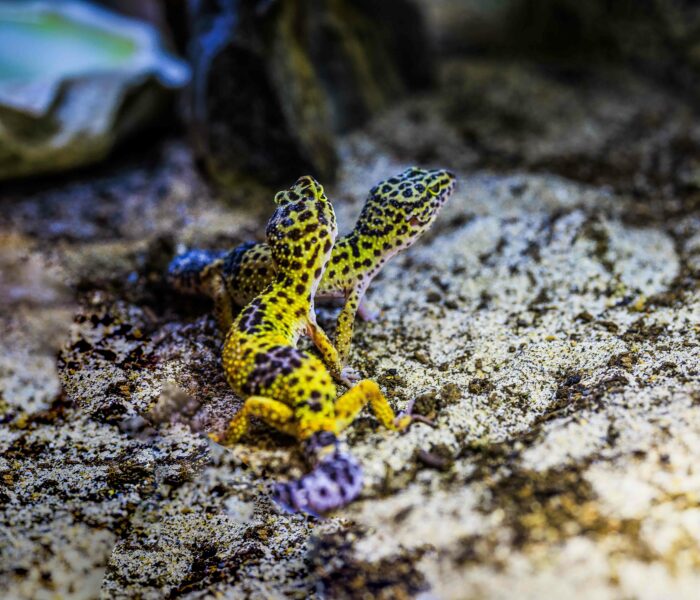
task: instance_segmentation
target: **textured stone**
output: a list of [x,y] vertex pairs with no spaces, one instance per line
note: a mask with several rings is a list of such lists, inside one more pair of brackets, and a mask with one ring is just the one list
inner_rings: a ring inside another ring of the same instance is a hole
[[[112,597],[338,597],[495,598],[556,596],[582,598],[693,598],[700,583],[699,479],[696,466],[700,443],[700,302],[698,269],[700,222],[691,191],[671,186],[662,197],[651,184],[629,196],[620,176],[587,183],[544,172],[526,172],[526,162],[497,171],[458,169],[458,188],[429,234],[407,252],[389,263],[369,290],[369,303],[380,311],[377,321],[357,324],[350,363],[378,382],[398,409],[416,397],[418,409],[436,421],[435,429],[418,422],[403,436],[383,430],[367,411],[347,430],[346,441],[363,466],[367,482],[359,501],[323,521],[278,512],[268,494],[273,482],[300,474],[303,468],[296,443],[258,423],[230,452],[207,442],[202,433],[220,427],[242,402],[228,388],[219,364],[221,342],[207,305],[177,298],[164,289],[158,267],[168,248],[196,244],[211,248],[260,236],[272,201],[255,210],[221,205],[201,185],[185,148],[169,145],[152,167],[135,166],[103,178],[14,198],[11,212],[0,217],[1,228],[36,239],[36,260],[54,263],[67,282],[80,282],[79,306],[53,313],[66,327],[58,358],[26,366],[39,391],[3,399],[0,451],[0,585],[11,597],[39,598],[73,594]],[[418,160],[411,140],[390,132],[409,125],[412,101],[383,116],[384,135],[376,124],[343,139],[341,179],[327,190],[336,207],[341,230],[349,230],[370,184]],[[38,337],[19,327],[0,356],[21,368]],[[434,109],[434,161],[444,165],[438,131],[455,131],[439,114],[446,100],[439,95],[420,101]],[[564,142],[586,156],[615,161],[594,137]],[[126,249],[112,264],[92,248],[106,239]],[[54,194],[86,210],[45,215]],[[487,156],[457,135],[441,139],[484,162]],[[576,111],[569,128],[578,136],[590,114]],[[323,308],[318,320],[330,330],[337,309]],[[101,217],[86,199],[101,193]],[[644,129],[636,152],[644,152],[651,138]],[[1,371],[2,385],[23,373]],[[529,145],[519,141],[518,151],[527,159]],[[126,198],[120,211],[112,195]]]

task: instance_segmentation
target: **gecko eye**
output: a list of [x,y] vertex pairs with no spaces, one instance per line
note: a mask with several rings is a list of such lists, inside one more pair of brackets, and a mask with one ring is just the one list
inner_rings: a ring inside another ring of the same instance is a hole
[[436,196],[439,194],[440,190],[440,183],[436,183],[428,187],[428,190],[431,195]]

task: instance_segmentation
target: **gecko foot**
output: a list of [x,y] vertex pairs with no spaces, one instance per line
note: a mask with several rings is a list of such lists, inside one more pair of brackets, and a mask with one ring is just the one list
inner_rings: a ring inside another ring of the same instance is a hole
[[394,420],[394,426],[400,431],[405,431],[414,422],[420,422],[432,427],[436,427],[436,423],[432,420],[420,414],[413,414],[413,409],[416,399],[414,398],[409,403],[405,410],[399,413]]
[[360,372],[355,369],[351,367],[344,367],[340,375],[339,379],[342,383],[348,387],[352,387],[356,383],[362,378]]
[[213,432],[206,433],[206,437],[212,441],[222,446],[227,448],[233,446],[238,440],[238,438],[231,438],[227,431],[217,433]]
[[216,443],[221,444],[222,437],[221,435],[216,433],[211,432],[206,434],[209,439]]
[[378,310],[371,309],[364,301],[361,301],[358,308],[358,314],[363,321],[368,322],[374,321],[378,318],[380,314]]

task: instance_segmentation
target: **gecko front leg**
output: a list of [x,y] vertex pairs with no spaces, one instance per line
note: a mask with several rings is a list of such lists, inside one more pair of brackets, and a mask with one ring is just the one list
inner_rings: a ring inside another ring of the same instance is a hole
[[360,306],[366,287],[365,285],[353,287],[349,292],[346,292],[346,298],[342,309],[338,317],[335,340],[335,346],[337,350],[341,364],[345,364],[347,361],[351,345],[354,328],[355,315],[356,315]]
[[252,396],[247,398],[242,406],[230,422],[225,432],[221,433],[210,433],[209,438],[216,442],[227,446],[235,443],[247,432],[251,416],[260,418],[273,427],[280,431],[289,435],[295,435],[297,430],[294,420],[294,411],[288,406],[271,398],[259,396]]
[[329,370],[334,378],[349,387],[354,383],[359,380],[360,376],[354,369],[348,367],[344,367],[340,359],[339,354],[335,347],[325,332],[315,321],[309,320],[307,327],[308,333],[314,344],[321,354],[323,359]]

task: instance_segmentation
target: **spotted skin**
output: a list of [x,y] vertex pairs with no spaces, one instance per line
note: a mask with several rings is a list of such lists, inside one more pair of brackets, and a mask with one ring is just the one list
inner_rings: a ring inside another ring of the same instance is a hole
[[298,479],[289,482],[275,484],[273,491],[273,499],[287,512],[305,512],[318,516],[346,505],[353,500],[361,493],[363,485],[362,468],[354,457],[338,448],[337,440],[323,440],[328,445],[323,449],[331,448],[333,452],[319,459],[314,469]]
[[194,294],[208,294],[207,279],[210,270],[221,270],[226,259],[231,256],[242,256],[255,243],[246,243],[227,253],[226,251],[194,249],[177,256],[171,261],[168,270],[168,280],[182,292]]
[[[265,229],[276,278],[241,311],[230,327],[223,347],[223,366],[229,385],[246,400],[224,432],[209,435],[212,439],[225,445],[236,443],[247,431],[250,417],[257,417],[279,430],[304,442],[325,434],[332,441],[321,446],[335,445],[336,435],[353,421],[365,404],[369,403],[380,422],[390,430],[403,429],[412,421],[410,415],[397,418],[375,382],[364,379],[338,398],[332,373],[338,376],[341,368],[337,352],[315,320],[314,299],[321,279],[330,259],[337,232],[334,212],[320,185],[312,177],[302,177],[290,189],[275,195],[277,207]],[[317,461],[316,468],[299,480],[279,485],[275,496],[288,508],[318,514],[342,506],[356,497],[361,487],[361,470],[354,459],[336,449]],[[311,335],[324,360],[296,346],[301,334]],[[311,455],[325,454],[316,448]]]
[[[328,266],[317,288],[317,299],[344,298],[344,304],[338,319],[335,342],[341,364],[345,364],[349,353],[356,314],[366,319],[373,316],[362,302],[367,288],[379,271],[393,256],[409,247],[429,229],[454,188],[455,178],[450,172],[443,170],[426,170],[412,167],[395,176],[379,183],[371,189],[365,205],[353,231],[336,241]],[[219,258],[201,269],[201,285],[196,291],[206,293],[214,298],[217,316],[222,330],[229,330],[235,306],[243,306],[274,280],[276,267],[272,255],[272,248],[267,244],[243,244],[230,251],[224,259]],[[183,291],[192,290],[191,284],[179,277],[177,270],[170,267],[170,279],[175,287]],[[177,265],[187,257],[189,252],[174,259],[172,265]]]

